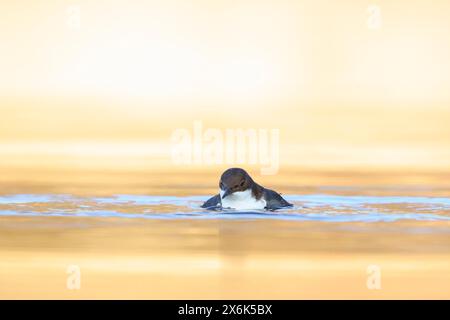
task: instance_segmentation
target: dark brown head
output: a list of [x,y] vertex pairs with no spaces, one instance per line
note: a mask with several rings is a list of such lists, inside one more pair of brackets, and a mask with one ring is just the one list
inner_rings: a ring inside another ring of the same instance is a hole
[[219,184],[219,186],[221,193],[221,197],[224,198],[229,195],[235,192],[244,191],[252,187],[253,183],[254,183],[252,179],[246,171],[240,168],[231,168],[227,170],[222,174]]

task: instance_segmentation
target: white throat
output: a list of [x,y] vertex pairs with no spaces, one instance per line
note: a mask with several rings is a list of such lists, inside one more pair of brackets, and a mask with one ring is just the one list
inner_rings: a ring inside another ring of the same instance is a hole
[[225,191],[219,190],[221,198],[222,206],[224,208],[228,208],[241,210],[245,210],[264,209],[266,205],[266,201],[262,199],[262,198],[258,200],[253,197],[251,189],[247,189],[247,190],[239,192],[235,192],[231,194],[224,198],[222,197]]

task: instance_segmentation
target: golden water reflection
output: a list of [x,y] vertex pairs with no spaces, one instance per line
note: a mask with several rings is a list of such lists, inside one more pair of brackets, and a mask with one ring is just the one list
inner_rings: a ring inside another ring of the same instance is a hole
[[[448,222],[351,223],[298,222],[265,220],[250,221],[216,220],[160,220],[63,217],[0,217],[0,298],[157,298],[200,298],[386,298],[448,298],[450,294],[448,269],[450,265]],[[382,289],[370,291],[366,285],[368,265],[378,265],[382,273]],[[81,289],[67,290],[67,267],[71,265],[78,265],[81,271]],[[433,232],[414,232],[415,228],[435,228]]]

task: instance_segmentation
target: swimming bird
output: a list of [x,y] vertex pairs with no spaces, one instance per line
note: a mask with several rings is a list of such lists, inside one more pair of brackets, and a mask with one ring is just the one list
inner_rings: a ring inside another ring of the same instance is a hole
[[278,193],[272,190],[264,188],[256,183],[244,169],[238,168],[229,168],[221,176],[219,184],[219,194],[212,197],[203,204],[201,208],[214,209],[219,209],[226,208],[242,210],[249,210],[260,209],[273,210],[294,206],[289,203]]

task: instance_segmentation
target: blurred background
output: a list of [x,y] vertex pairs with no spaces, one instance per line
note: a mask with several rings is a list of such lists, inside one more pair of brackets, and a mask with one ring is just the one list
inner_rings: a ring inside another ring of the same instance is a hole
[[[401,172],[416,176],[411,183],[441,180],[448,174],[450,163],[450,25],[448,1],[370,1],[201,1],[92,1],[28,1],[2,2],[0,13],[0,159],[1,181],[6,188],[41,188],[54,186],[59,178],[83,185],[107,180],[117,186],[124,182],[118,172],[138,172],[136,179],[145,171],[151,175],[176,171],[188,174],[200,170],[216,175],[227,165],[175,166],[170,156],[171,134],[179,128],[191,129],[195,120],[202,121],[204,128],[279,129],[280,133],[279,174],[299,172],[299,182],[309,184],[316,182],[318,177],[305,178],[313,172],[357,172],[372,172],[399,181],[394,174]],[[349,176],[344,174],[338,183],[345,184]]]

